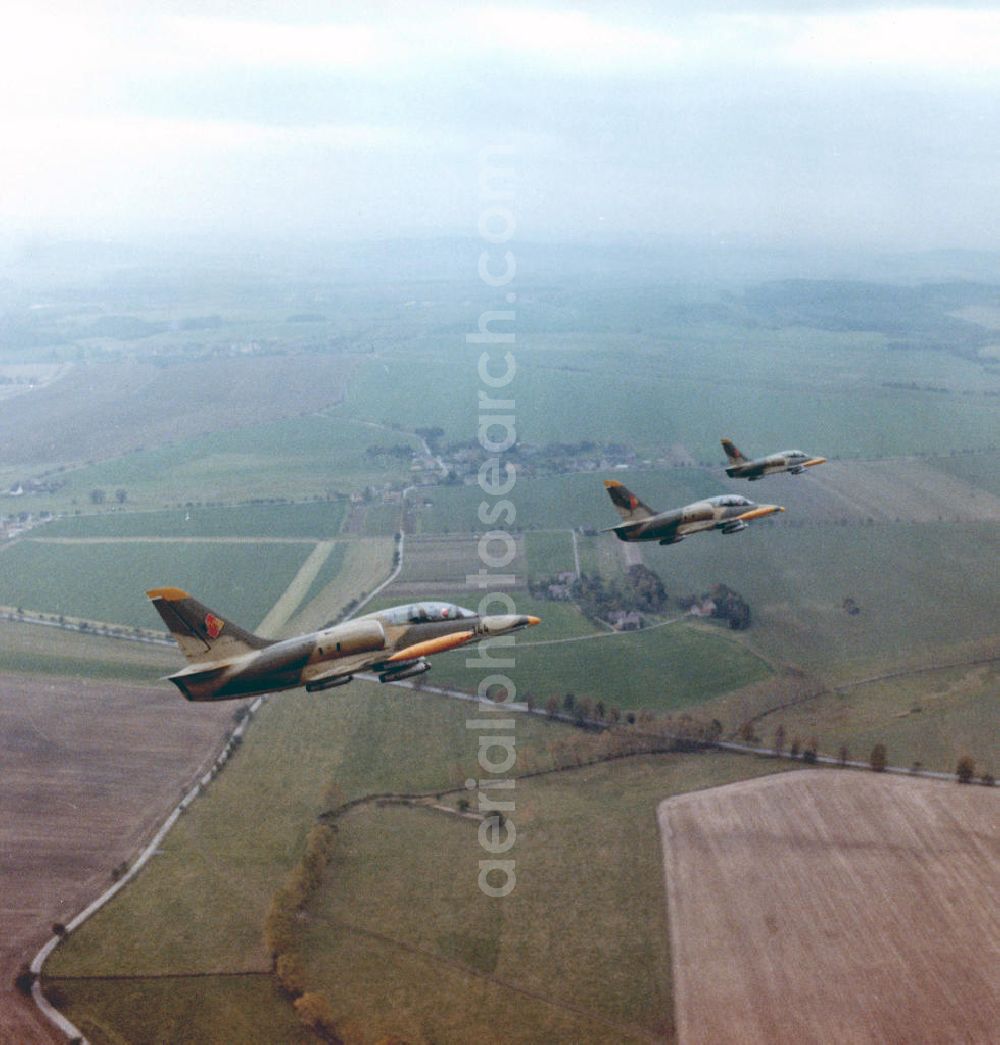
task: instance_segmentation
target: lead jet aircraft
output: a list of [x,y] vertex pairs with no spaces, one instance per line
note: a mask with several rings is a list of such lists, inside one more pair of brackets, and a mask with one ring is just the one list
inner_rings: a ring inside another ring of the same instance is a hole
[[677,509],[656,513],[619,482],[606,479],[605,485],[616,509],[623,519],[623,523],[608,529],[623,541],[657,541],[661,544],[676,544],[690,534],[718,528],[725,535],[745,530],[749,521],[785,511],[783,507],[772,505],[758,505],[744,497],[734,494],[721,494]]
[[356,672],[374,670],[384,684],[430,671],[426,657],[470,643],[509,634],[540,622],[538,617],[517,614],[485,616],[447,602],[424,602],[375,612],[322,630],[284,640],[269,640],[248,631],[211,610],[181,589],[163,586],[146,592],[189,662],[187,667],[167,677],[189,701],[219,701],[303,686],[311,692],[347,684]]
[[827,462],[825,457],[811,457],[800,450],[787,450],[752,460],[747,459],[739,450],[730,439],[723,438],[721,442],[730,464],[725,470],[729,478],[745,478],[751,481],[759,480],[767,475],[783,472],[800,475],[805,469]]

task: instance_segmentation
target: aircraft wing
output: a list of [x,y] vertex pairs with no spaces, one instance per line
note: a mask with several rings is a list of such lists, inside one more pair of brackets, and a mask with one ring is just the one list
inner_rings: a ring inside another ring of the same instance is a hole
[[302,685],[331,681],[339,677],[348,677],[353,674],[366,669],[384,659],[384,650],[377,653],[372,652],[359,654],[339,659],[333,662],[325,661],[306,666],[303,670],[301,676]]

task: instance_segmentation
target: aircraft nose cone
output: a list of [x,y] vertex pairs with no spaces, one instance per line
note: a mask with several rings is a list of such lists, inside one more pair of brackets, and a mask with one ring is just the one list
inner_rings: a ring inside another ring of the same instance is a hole
[[484,632],[489,635],[495,635],[504,634],[540,623],[540,618],[527,615],[507,614],[505,615],[495,615],[484,618],[482,624]]

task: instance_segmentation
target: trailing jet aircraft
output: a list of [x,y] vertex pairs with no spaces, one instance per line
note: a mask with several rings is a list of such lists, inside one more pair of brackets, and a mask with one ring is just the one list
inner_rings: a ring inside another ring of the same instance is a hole
[[470,643],[511,633],[540,622],[538,617],[517,614],[481,616],[470,610],[445,602],[425,602],[382,610],[302,636],[280,640],[265,639],[216,614],[180,588],[164,587],[146,592],[189,662],[187,667],[167,677],[189,701],[213,701],[233,699],[302,686],[311,692],[347,684],[358,671],[377,671],[380,682],[393,682],[430,671],[426,657]]
[[622,541],[657,541],[661,544],[673,544],[696,532],[718,529],[726,535],[746,529],[748,521],[785,511],[783,507],[772,505],[758,505],[744,497],[734,494],[722,494],[676,509],[658,513],[654,512],[618,481],[606,480],[605,485],[616,509],[624,521],[609,529]]
[[727,475],[732,478],[745,478],[751,481],[759,480],[767,475],[783,472],[800,475],[805,469],[827,462],[825,457],[811,457],[800,450],[787,450],[752,460],[747,459],[738,449],[730,439],[723,438],[721,442],[730,464],[725,470]]

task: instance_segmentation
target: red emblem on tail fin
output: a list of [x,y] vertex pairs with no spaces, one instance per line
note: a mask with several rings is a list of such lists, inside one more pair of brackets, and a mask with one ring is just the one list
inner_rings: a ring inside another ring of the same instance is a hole
[[629,498],[629,502],[630,506],[633,511],[637,509],[639,503],[637,497],[632,493]]
[[208,613],[205,618],[204,623],[207,634],[212,640],[217,639],[224,627],[225,622],[212,613]]

